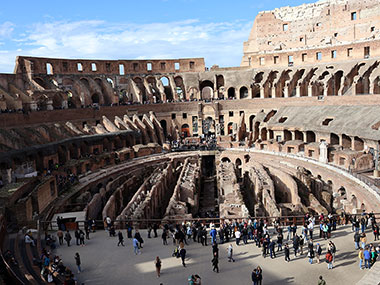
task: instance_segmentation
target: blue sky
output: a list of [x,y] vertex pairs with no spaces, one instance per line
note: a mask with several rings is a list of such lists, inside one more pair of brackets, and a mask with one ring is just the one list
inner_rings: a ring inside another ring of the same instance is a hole
[[132,0],[119,1],[77,0],[55,1],[37,0],[11,0],[0,4],[0,72],[12,73],[16,55],[67,58],[125,59],[204,57],[207,65],[234,66],[240,65],[243,43],[247,39],[255,17],[259,11],[314,2],[310,0],[263,0],[259,1],[251,0]]

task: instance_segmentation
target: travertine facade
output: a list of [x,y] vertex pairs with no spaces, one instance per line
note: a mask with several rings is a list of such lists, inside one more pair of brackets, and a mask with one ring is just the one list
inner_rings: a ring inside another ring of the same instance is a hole
[[380,2],[376,0],[322,0],[315,3],[292,7],[284,7],[269,11],[260,12],[256,18],[247,42],[244,43],[244,54],[241,64],[243,66],[258,67],[263,66],[267,67],[301,65],[306,65],[321,62],[328,62],[332,63],[343,60],[347,61],[379,56],[380,34]]

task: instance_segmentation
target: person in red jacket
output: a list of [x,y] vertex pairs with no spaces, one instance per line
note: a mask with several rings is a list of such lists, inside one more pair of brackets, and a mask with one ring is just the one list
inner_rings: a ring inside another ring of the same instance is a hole
[[328,251],[326,255],[326,261],[328,264],[328,269],[332,269],[333,267],[333,256],[331,252],[332,251]]

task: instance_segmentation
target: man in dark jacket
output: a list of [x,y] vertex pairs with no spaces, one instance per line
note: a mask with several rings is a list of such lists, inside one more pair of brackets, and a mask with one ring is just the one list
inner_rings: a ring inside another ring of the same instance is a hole
[[118,232],[118,237],[119,241],[117,245],[118,247],[121,243],[122,246],[124,246],[124,240],[123,235],[121,231]]
[[211,262],[212,262],[213,267],[213,271],[219,273],[218,262],[218,257],[217,252],[214,252],[214,256]]
[[300,240],[298,235],[296,233],[293,239],[293,245],[295,257],[297,256],[297,252],[299,247]]
[[64,240],[65,239],[69,248],[70,245],[70,242],[72,238],[68,230],[65,234]]
[[359,232],[355,232],[354,236],[355,248],[356,250],[359,249],[360,236]]
[[186,249],[182,248],[181,248],[179,253],[182,261],[183,266],[186,267],[185,262],[186,253]]

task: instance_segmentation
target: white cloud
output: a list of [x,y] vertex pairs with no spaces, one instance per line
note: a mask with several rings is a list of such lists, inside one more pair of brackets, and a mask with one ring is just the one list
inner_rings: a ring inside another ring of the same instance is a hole
[[[23,31],[23,36],[13,39],[23,51],[22,55],[26,55],[50,57],[107,59],[158,58],[204,57],[208,66],[215,64],[222,66],[239,66],[242,55],[243,41],[247,40],[252,22],[243,21],[212,23],[203,23],[198,20],[193,19],[182,21],[163,23],[155,23],[139,25],[131,23],[109,23],[102,21],[78,21],[74,22],[62,21],[33,24],[30,31]],[[15,52],[9,52],[6,57]],[[5,62],[0,57],[0,63]]]
[[0,24],[0,38],[5,38],[9,37],[12,33],[14,29],[14,24],[10,22],[5,22],[2,24]]

